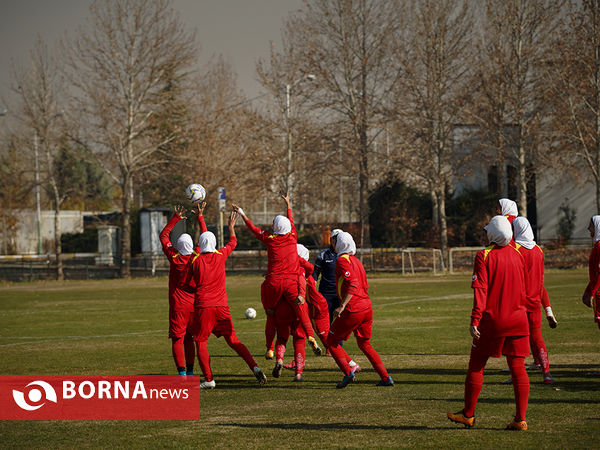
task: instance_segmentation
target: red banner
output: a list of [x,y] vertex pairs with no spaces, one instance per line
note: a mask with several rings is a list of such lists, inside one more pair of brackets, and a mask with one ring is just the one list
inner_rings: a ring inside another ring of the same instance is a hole
[[44,375],[16,376],[0,376],[0,420],[200,420],[200,376],[171,376],[161,375],[127,376]]

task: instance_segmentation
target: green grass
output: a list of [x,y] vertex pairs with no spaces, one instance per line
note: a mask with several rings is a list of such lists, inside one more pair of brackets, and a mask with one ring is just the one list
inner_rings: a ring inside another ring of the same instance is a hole
[[[342,391],[334,388],[342,376],[331,358],[308,356],[303,384],[293,384],[291,371],[260,389],[244,362],[220,339],[211,337],[209,344],[217,389],[202,394],[202,419],[197,422],[182,421],[134,422],[0,422],[0,447],[56,448],[107,447],[281,448],[374,447],[479,448],[596,448],[600,433],[600,378],[592,373],[600,369],[599,332],[590,312],[579,300],[588,276],[584,270],[546,271],[547,286],[559,326],[553,331],[543,322],[543,333],[556,386],[542,385],[540,372],[530,372],[531,388],[528,418],[530,429],[526,434],[502,430],[514,413],[513,388],[500,383],[507,378],[505,359],[491,359],[485,371],[484,385],[476,413],[479,420],[474,429],[464,429],[447,421],[445,413],[462,409],[464,379],[470,346],[468,329],[471,304],[470,275],[401,277],[396,275],[369,276],[374,310],[373,343],[397,384],[392,388],[375,388],[378,378],[352,338],[345,347],[363,367],[357,382]],[[0,287],[0,374],[174,374],[167,329],[167,278],[105,281],[13,284]],[[232,276],[228,278],[229,301],[238,335],[270,376],[272,362],[264,360],[264,317],[259,298],[260,276]],[[256,320],[243,320],[243,311],[252,305],[260,314]]]

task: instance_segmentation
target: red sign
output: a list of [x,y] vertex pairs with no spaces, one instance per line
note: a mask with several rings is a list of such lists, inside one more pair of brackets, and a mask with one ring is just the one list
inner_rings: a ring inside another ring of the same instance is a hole
[[44,375],[16,376],[0,376],[0,420],[200,420],[200,376],[171,376],[161,375],[127,376]]

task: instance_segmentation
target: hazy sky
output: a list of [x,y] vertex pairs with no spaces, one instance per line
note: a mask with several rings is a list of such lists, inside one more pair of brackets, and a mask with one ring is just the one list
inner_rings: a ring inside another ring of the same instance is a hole
[[[301,8],[303,0],[174,0],[173,4],[186,26],[197,29],[197,38],[201,51],[201,60],[205,61],[213,54],[222,54],[233,66],[237,72],[240,87],[250,96],[255,96],[260,90],[259,84],[255,81],[255,63],[259,57],[267,57],[269,52],[269,42],[274,41],[279,47],[281,40],[281,29],[284,19],[292,12]],[[33,46],[37,32],[50,44],[54,43],[66,32],[72,34],[88,15],[90,0],[0,0],[0,94],[6,93],[10,80],[10,70],[11,60],[26,64],[27,53]]]

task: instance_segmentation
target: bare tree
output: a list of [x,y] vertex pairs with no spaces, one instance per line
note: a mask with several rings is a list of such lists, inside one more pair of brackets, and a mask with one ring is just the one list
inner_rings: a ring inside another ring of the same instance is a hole
[[80,120],[80,134],[74,138],[94,150],[106,171],[120,188],[122,223],[121,246],[122,255],[121,276],[130,277],[130,217],[133,187],[132,182],[135,175],[164,160],[163,147],[177,136],[179,129],[171,129],[166,135],[156,136],[153,119],[170,100],[163,88],[174,79],[185,79],[196,57],[195,36],[186,31],[168,0],[113,0],[109,1],[96,1],[91,5],[88,25],[80,28],[76,37],[65,44],[65,53],[68,59],[68,71],[76,93],[72,110]]
[[555,138],[554,149],[559,150],[561,167],[568,167],[576,173],[581,173],[581,180],[593,180],[595,187],[596,212],[600,214],[600,0],[585,0],[570,3],[563,27],[553,40],[552,52],[548,54],[546,73],[552,81],[552,87],[548,101],[553,107],[552,122],[551,123]]
[[20,99],[21,109],[19,117],[33,133],[33,140],[31,144],[35,149],[36,165],[38,149],[40,149],[45,163],[41,172],[46,176],[38,182],[49,185],[49,196],[54,208],[54,247],[56,262],[56,278],[61,281],[64,277],[61,255],[62,251],[61,240],[60,212],[61,206],[69,192],[65,191],[61,192],[56,167],[56,160],[60,149],[59,144],[59,137],[62,128],[58,122],[63,114],[59,104],[64,89],[63,82],[54,58],[50,54],[46,44],[38,36],[34,48],[30,54],[30,66],[25,70],[13,69],[14,84],[13,89]]
[[392,38],[398,31],[402,23],[402,3],[379,0],[306,0],[304,9],[286,23],[286,30],[295,30],[293,35],[301,70],[316,75],[311,104],[320,115],[319,120],[337,128],[337,135],[347,135],[349,139],[344,158],[354,164],[351,171],[357,174],[358,182],[361,235],[360,244],[364,247],[370,246],[369,215],[369,183],[373,175],[371,167],[372,151],[372,142],[381,131],[386,117],[384,113],[394,86],[399,76],[398,67],[394,64]]
[[[543,68],[549,48],[550,38],[556,33],[562,7],[563,0],[508,0],[503,2],[487,1],[485,5],[485,19],[483,23],[483,34],[478,64],[481,107],[478,114],[483,130],[495,147],[496,153],[503,162],[514,163],[517,170],[518,196],[517,201],[522,215],[527,217],[527,183],[529,176],[529,168],[539,161],[538,154],[541,150],[542,128],[545,109],[543,98],[547,88]],[[506,174],[502,173],[502,184],[506,186]],[[507,195],[506,187],[502,195]]]
[[420,179],[431,195],[435,209],[434,216],[440,222],[434,222],[434,226],[439,228],[441,249],[445,259],[448,244],[445,195],[453,188],[462,157],[455,150],[453,139],[456,124],[462,120],[469,90],[468,81],[472,32],[474,25],[473,11],[468,1],[441,0],[410,1],[408,25],[398,40],[397,53],[402,69],[402,76],[396,86],[396,111],[398,118],[397,131],[402,147],[409,150],[398,156],[400,164]]

